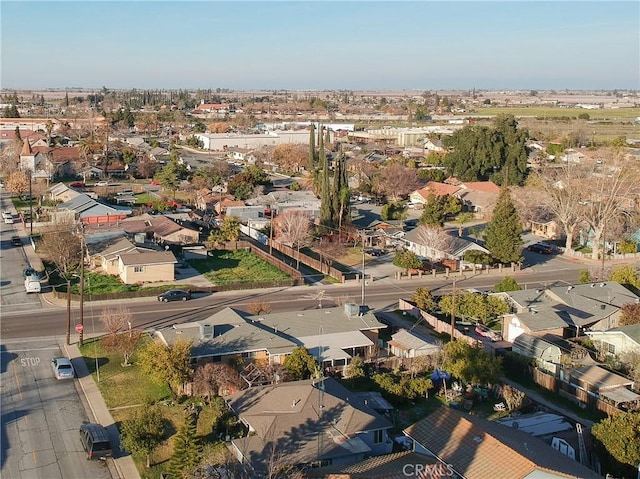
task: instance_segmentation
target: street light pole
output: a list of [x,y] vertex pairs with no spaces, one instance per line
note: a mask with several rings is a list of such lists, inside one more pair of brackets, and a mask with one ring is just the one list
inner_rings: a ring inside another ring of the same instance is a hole
[[67,319],[66,323],[67,327],[66,332],[66,344],[70,346],[70,341],[71,319],[71,283],[70,279],[67,279],[67,293],[66,297],[67,301]]
[[80,292],[79,315],[79,320],[81,328],[79,334],[79,345],[82,346],[83,345],[84,325],[84,230],[82,230],[81,245],[81,259],[80,282]]
[[365,280],[366,276],[365,269],[365,233],[363,230],[362,235],[362,268],[361,291],[361,304],[364,308],[365,304]]
[[[29,170],[29,198],[30,220],[30,236],[33,236],[33,210],[32,205],[33,201],[32,194],[32,172],[33,171]],[[29,141],[28,138],[27,141]]]

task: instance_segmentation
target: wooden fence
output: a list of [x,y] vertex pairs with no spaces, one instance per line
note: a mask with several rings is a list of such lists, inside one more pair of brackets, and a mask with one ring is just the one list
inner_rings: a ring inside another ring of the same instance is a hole
[[299,262],[323,274],[326,274],[334,278],[343,283],[347,280],[346,275],[341,271],[321,261],[296,250],[286,245],[274,240],[271,240],[272,247],[279,252],[297,261],[299,258]]
[[[437,332],[440,333],[451,334],[451,324],[441,320],[420,309],[411,303],[401,298],[399,301],[399,309],[409,314],[418,319],[422,319]],[[478,343],[483,344],[475,338],[466,335],[461,331],[454,329],[454,338],[462,340],[474,346],[478,345]]]

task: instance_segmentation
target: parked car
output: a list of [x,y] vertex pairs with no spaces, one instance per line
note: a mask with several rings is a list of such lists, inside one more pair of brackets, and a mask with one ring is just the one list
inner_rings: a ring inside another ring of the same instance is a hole
[[108,181],[101,181],[96,183],[96,186],[100,187],[104,187],[108,186]]
[[13,246],[21,246],[22,244],[21,240],[19,236],[12,236],[11,241]]
[[93,423],[88,423],[80,426],[80,439],[83,449],[87,455],[87,460],[96,459],[104,460],[107,458],[112,456],[112,450],[107,431],[102,425]]
[[542,254],[551,254],[553,253],[553,249],[548,245],[546,245],[542,243],[536,243],[534,244],[530,245],[526,248],[530,251]]
[[79,188],[83,188],[87,185],[83,182],[73,182],[69,184],[70,187]]
[[60,357],[51,359],[51,366],[55,376],[57,380],[66,379],[73,379],[75,376],[75,371],[71,362],[68,358]]
[[191,299],[191,293],[187,291],[181,290],[170,290],[162,294],[157,297],[158,301],[166,302],[175,301],[186,301]]
[[4,223],[7,224],[13,224],[14,222],[13,216],[9,216],[11,217],[4,217]]
[[11,212],[7,211],[3,211],[2,214],[3,219],[9,218],[13,218],[13,216]]
[[383,251],[379,249],[374,248],[370,249],[365,249],[365,253],[366,253],[372,256],[377,257],[384,255],[384,251]]

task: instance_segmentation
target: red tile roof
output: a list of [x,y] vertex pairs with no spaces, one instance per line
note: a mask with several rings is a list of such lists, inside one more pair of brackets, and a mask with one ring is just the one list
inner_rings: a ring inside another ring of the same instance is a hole
[[405,433],[438,457],[467,479],[523,479],[536,471],[552,472],[561,477],[588,479],[600,477],[589,469],[555,450],[539,439],[519,430],[511,428],[445,407],[441,407],[433,413],[406,429]]
[[460,189],[460,187],[453,185],[446,184],[433,181],[429,181],[425,186],[418,191],[423,197],[428,198],[428,196],[432,194],[436,196],[452,195]]
[[494,183],[490,181],[482,181],[478,182],[462,182],[461,187],[472,191],[476,191],[490,193],[499,193],[501,188]]

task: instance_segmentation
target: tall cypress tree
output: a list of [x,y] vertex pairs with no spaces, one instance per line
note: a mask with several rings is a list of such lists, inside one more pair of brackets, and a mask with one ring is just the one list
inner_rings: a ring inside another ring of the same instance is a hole
[[[322,173],[321,174],[321,196],[320,217],[319,221],[321,226],[328,230],[332,229],[334,225],[333,221],[334,217],[333,212],[333,198],[331,192],[328,162],[325,151],[323,138],[322,134],[319,134],[319,160]],[[322,129],[322,125],[320,125],[319,130],[321,133]]]
[[317,160],[317,155],[315,145],[315,125],[311,124],[309,144],[309,156],[307,168],[309,172],[313,172],[316,166]]
[[192,413],[186,413],[184,424],[181,424],[178,433],[173,441],[173,453],[168,466],[169,472],[178,478],[185,477],[190,477],[189,474],[194,471],[200,462],[202,451],[202,447],[196,436],[196,416]]
[[521,249],[523,242],[521,238],[522,228],[520,218],[512,201],[508,187],[504,186],[501,190],[494,209],[492,218],[485,232],[486,245],[493,257],[503,263],[520,262],[522,255]]
[[350,221],[350,209],[349,204],[350,192],[348,186],[348,177],[342,148],[340,148],[337,159],[335,163],[332,191],[334,223],[341,230],[342,226]]

